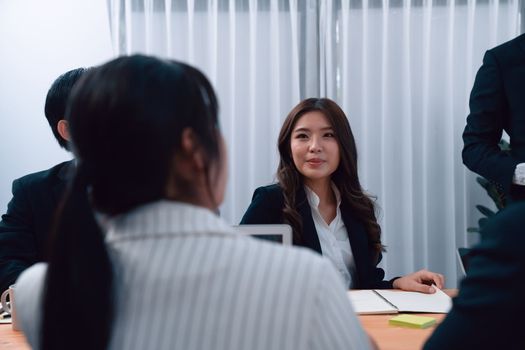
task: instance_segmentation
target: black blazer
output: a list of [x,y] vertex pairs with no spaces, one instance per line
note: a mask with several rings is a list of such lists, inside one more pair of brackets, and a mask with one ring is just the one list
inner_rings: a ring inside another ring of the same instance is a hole
[[[384,271],[376,266],[383,256],[375,258],[373,247],[369,241],[363,225],[353,214],[343,199],[340,207],[342,219],[347,230],[356,268],[353,284],[353,288],[370,289],[386,289],[393,288],[392,281],[383,281]],[[251,203],[241,221],[241,224],[280,224],[284,223],[283,215],[284,201],[282,190],[278,184],[256,188]],[[304,189],[300,188],[296,196],[297,210],[301,216],[303,225],[302,242],[294,242],[294,244],[309,248],[322,255],[321,247]]]
[[[470,112],[463,135],[464,146],[462,154],[464,163],[469,169],[494,182],[506,193],[510,193],[515,199],[523,197],[524,189],[520,186],[511,185],[515,168],[518,163],[525,162],[525,34],[516,38],[486,52],[481,66],[476,76],[470,97]],[[509,134],[512,151],[508,154],[501,152],[498,145],[504,129]]]
[[524,252],[525,242],[525,202],[518,202],[502,210],[485,225],[481,233],[481,243],[472,249],[466,278],[461,283],[458,296],[453,300],[453,307],[445,319],[433,333],[423,349],[525,349],[525,336],[523,332],[525,309],[525,256]]
[[9,203],[6,214],[2,215],[0,223],[0,291],[7,289],[9,285],[14,283],[21,272],[33,264],[44,260],[44,256],[48,241],[50,228],[54,218],[55,211],[66,188],[67,181],[73,169],[72,160],[57,165],[47,170],[27,175],[14,181],[12,187],[13,197]]

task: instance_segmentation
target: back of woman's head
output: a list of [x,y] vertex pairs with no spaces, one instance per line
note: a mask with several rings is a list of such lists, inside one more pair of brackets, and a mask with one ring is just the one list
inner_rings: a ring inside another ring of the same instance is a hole
[[121,213],[137,205],[165,197],[168,176],[178,176],[172,168],[175,153],[181,148],[181,134],[185,128],[190,128],[209,157],[213,159],[219,156],[218,135],[217,102],[213,89],[202,73],[185,64],[142,56],[121,57],[104,65],[85,77],[73,93],[70,106],[67,112],[75,154],[89,176],[93,202],[96,209],[109,214]]
[[[220,156],[216,98],[213,89],[202,73],[185,64],[138,55],[118,58],[85,74],[73,90],[66,113],[69,124],[73,147],[77,160],[76,172],[67,194],[58,211],[55,231],[50,247],[44,295],[44,313],[42,322],[41,345],[42,349],[101,349],[108,346],[113,316],[112,286],[113,276],[110,260],[101,230],[95,220],[91,207],[110,216],[127,212],[137,206],[168,197],[167,186],[179,186],[180,191],[192,192],[192,183],[187,182],[188,176],[179,176],[175,158],[180,153],[182,136],[188,128],[207,165],[219,161]],[[209,172],[206,164],[204,170],[210,194]]]

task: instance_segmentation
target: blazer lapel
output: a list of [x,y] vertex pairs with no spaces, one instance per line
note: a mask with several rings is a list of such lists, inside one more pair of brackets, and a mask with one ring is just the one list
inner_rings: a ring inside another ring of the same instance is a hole
[[319,239],[316,231],[315,226],[311,212],[311,209],[307,200],[305,192],[302,187],[298,192],[296,196],[296,203],[298,211],[302,219],[302,224],[303,228],[302,235],[302,241],[299,245],[310,248],[322,255],[322,252]]
[[369,266],[368,259],[369,261],[369,250],[367,246],[367,240],[366,233],[364,230],[363,224],[355,219],[351,213],[351,209],[347,207],[343,201],[340,206],[341,214],[344,223],[347,231],[352,252],[356,269],[355,284],[354,288],[358,288],[366,280],[369,273],[365,271],[367,266]]

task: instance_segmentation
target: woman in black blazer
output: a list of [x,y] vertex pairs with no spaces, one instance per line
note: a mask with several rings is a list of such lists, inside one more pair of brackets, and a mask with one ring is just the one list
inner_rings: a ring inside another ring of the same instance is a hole
[[383,280],[385,272],[377,266],[381,259],[384,248],[381,243],[381,229],[376,220],[374,204],[368,195],[363,192],[358,178],[356,145],[348,120],[339,106],[330,99],[309,98],[301,102],[289,113],[281,129],[278,142],[280,161],[277,173],[278,183],[256,189],[250,205],[242,219],[241,224],[273,224],[286,223],[292,226],[294,245],[306,247],[326,256],[336,265],[349,287],[354,289],[393,288],[431,293],[436,290],[428,284],[434,284],[439,288],[444,287],[443,275],[423,270],[388,281]]

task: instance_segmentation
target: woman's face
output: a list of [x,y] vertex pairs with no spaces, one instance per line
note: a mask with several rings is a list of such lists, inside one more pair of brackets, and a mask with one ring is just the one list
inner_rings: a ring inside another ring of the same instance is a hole
[[335,137],[333,128],[324,114],[318,111],[312,111],[305,114],[299,118],[294,127],[291,136],[291,150],[294,163],[299,172],[305,177],[305,181],[314,182],[328,180],[338,167],[340,160],[339,145]]

